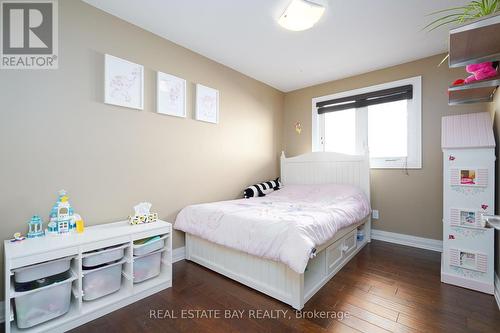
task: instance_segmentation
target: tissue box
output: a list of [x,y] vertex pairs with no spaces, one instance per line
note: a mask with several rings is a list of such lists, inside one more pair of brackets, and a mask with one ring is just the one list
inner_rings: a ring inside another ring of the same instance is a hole
[[150,214],[138,215],[128,216],[129,222],[129,223],[133,225],[140,224],[155,222],[158,220],[158,214],[156,213],[148,213]]

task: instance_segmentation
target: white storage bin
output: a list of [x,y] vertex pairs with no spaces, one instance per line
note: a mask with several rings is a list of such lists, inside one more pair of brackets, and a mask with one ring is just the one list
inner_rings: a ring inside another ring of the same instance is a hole
[[165,238],[168,236],[162,236],[162,237],[154,241],[150,242],[146,244],[136,245],[133,246],[133,255],[136,256],[141,256],[155,251],[163,248],[165,243]]
[[22,283],[28,282],[36,280],[50,276],[62,273],[70,269],[70,264],[72,257],[63,258],[34,265],[19,268],[14,270],[14,276],[15,282]]
[[157,276],[160,274],[161,262],[161,258],[163,250],[161,250],[156,252],[139,257],[134,257],[133,269],[134,283],[138,283]]
[[124,255],[124,251],[127,244],[122,245],[109,248],[103,249],[96,251],[85,253],[83,256],[82,265],[87,267],[91,267],[100,265],[122,259]]
[[28,328],[65,314],[70,309],[71,295],[71,286],[76,277],[72,276],[66,280],[36,289],[24,292],[14,294],[15,300],[16,320],[18,328]]
[[122,271],[122,267],[125,260],[122,261],[97,268],[89,270],[83,270],[82,289],[83,287],[83,300],[88,301],[96,299],[117,291],[121,288]]

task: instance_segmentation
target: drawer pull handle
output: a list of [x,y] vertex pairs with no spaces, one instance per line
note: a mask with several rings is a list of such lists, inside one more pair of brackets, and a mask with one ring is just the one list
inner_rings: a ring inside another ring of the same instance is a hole
[[342,248],[342,252],[346,252],[349,248],[347,245],[343,245]]

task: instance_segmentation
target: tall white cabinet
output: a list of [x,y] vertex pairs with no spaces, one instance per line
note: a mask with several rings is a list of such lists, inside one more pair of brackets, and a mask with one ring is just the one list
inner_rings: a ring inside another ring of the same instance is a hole
[[494,214],[495,174],[495,142],[493,134],[491,117],[489,113],[476,113],[470,114],[442,117],[443,181],[443,248],[441,274],[441,282],[456,285],[490,294],[494,293],[494,229],[483,226],[481,222],[481,214]]

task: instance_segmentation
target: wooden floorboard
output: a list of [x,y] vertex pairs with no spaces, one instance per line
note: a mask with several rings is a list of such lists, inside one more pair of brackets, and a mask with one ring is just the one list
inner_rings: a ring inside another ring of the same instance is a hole
[[[173,287],[91,322],[72,331],[76,333],[101,332],[321,332],[368,332],[500,332],[500,312],[493,296],[440,283],[440,253],[376,241],[369,244],[307,303],[303,311],[310,317],[298,316],[293,308],[191,262],[183,261],[174,264],[174,280]],[[150,310],[165,310],[179,318],[150,318]],[[220,310],[219,318],[200,318],[200,313],[209,310]],[[182,310],[198,310],[198,318],[182,318]],[[242,317],[225,318],[228,314],[243,311]],[[314,316],[314,311],[327,313],[326,317]],[[268,318],[278,311],[283,311],[277,318]]]

